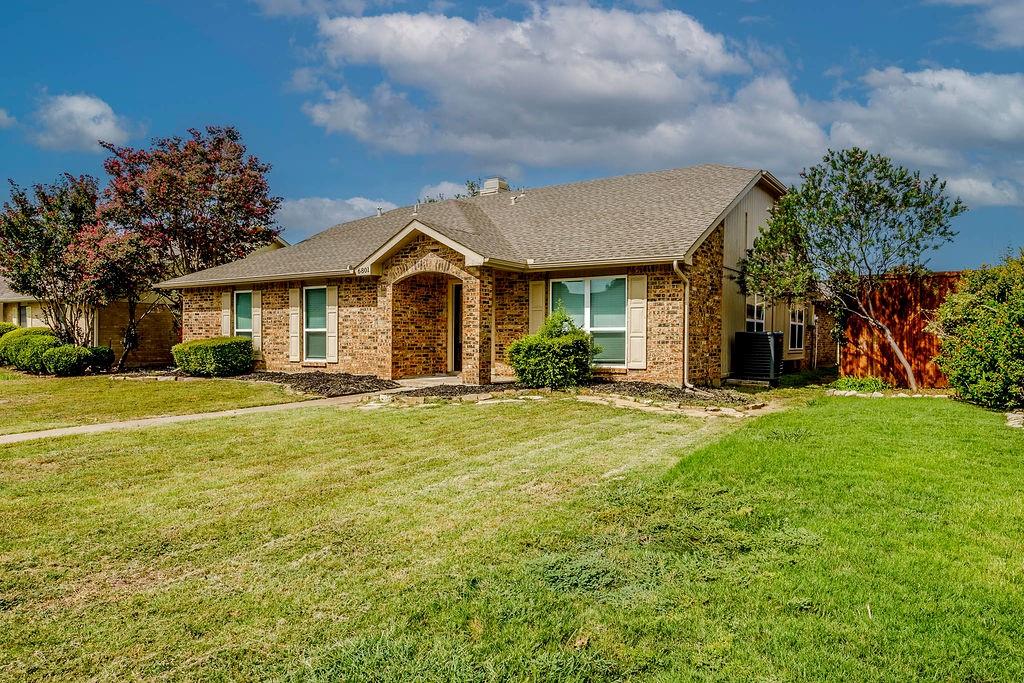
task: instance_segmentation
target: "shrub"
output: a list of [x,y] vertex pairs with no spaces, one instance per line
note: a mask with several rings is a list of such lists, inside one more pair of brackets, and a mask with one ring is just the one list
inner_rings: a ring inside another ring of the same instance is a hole
[[537,333],[519,339],[510,344],[507,355],[519,381],[526,386],[536,388],[542,387],[559,388],[578,386],[590,379],[595,355],[601,351],[594,343],[591,335],[580,329],[564,311],[558,310],[551,314]]
[[200,376],[221,377],[239,375],[250,371],[253,363],[253,352],[251,339],[244,337],[219,337],[217,338],[196,340],[182,343],[172,347],[172,354],[178,367],[187,374]]
[[955,290],[938,309],[930,327],[941,339],[940,352],[936,360],[951,385],[964,399],[986,407],[1000,409],[1024,407],[1024,250],[1016,257],[1007,257],[1002,264],[965,273]]
[[24,345],[28,343],[29,339],[36,336],[43,336],[54,337],[53,333],[50,329],[43,327],[33,327],[31,328],[19,328],[9,332],[0,338],[0,365],[16,365],[16,361],[17,357]]
[[88,369],[94,373],[102,373],[109,372],[114,363],[115,359],[114,353],[112,348],[104,346],[87,347],[90,355],[87,365]]
[[881,392],[892,388],[891,385],[881,378],[869,376],[865,377],[843,376],[828,386],[834,389],[843,391],[872,392]]
[[14,359],[14,366],[21,371],[39,374],[45,373],[46,369],[43,358],[48,350],[61,346],[61,342],[55,336],[39,334],[26,336],[24,343],[20,347]]
[[0,337],[19,328],[18,326],[12,323],[0,321]]
[[83,374],[92,356],[91,351],[87,348],[74,345],[62,345],[47,349],[42,355],[42,362],[46,372],[53,375],[64,377],[77,376]]

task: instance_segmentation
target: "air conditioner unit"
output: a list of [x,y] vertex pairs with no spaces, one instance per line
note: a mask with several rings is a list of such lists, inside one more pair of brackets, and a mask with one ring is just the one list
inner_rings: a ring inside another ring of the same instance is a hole
[[783,334],[779,332],[737,332],[735,339],[735,351],[737,355],[739,375],[741,379],[767,381],[774,384],[778,382],[783,370]]

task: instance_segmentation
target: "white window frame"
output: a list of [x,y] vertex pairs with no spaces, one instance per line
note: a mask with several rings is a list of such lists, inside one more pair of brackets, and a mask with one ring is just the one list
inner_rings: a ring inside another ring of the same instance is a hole
[[[764,332],[766,329],[766,305],[764,300],[759,294],[754,294],[746,297],[744,301],[745,330],[753,332]],[[747,317],[747,309],[748,301],[753,298],[754,314],[754,318]],[[760,309],[760,318],[756,317]],[[753,329],[750,329],[752,323]],[[760,323],[760,329],[757,328]]]
[[[589,333],[600,332],[622,332],[625,336],[627,354],[629,335],[628,326],[629,318],[628,314],[629,296],[628,288],[629,284],[627,274],[616,274],[576,277],[555,278],[549,279],[548,290],[548,314],[554,313],[554,307],[553,285],[558,282],[569,282],[582,281],[584,285],[584,323],[580,328]],[[623,279],[626,286],[624,290],[623,309],[625,324],[621,327],[591,327],[591,307],[590,303],[591,291],[590,281],[594,279]],[[610,368],[626,368],[628,363],[607,363],[595,362],[595,367]],[[628,358],[624,359],[628,362]]]
[[[803,306],[798,308],[790,308],[789,313],[789,350],[794,351],[802,351],[805,347],[806,319],[806,312]],[[793,332],[799,327],[799,332],[800,346],[793,345],[797,335]]]
[[326,295],[327,285],[313,286],[303,287],[303,292],[301,313],[302,325],[302,342],[303,358],[304,362],[326,362],[326,351],[324,358],[310,358],[308,355],[308,343],[307,332],[323,332],[326,340],[328,328],[326,326],[322,328],[307,328],[307,305],[306,307],[307,292],[311,290],[325,290],[325,325],[327,320],[326,303]]
[[[233,292],[232,307],[232,335],[237,337],[239,332],[247,332],[249,335],[250,340],[253,334],[252,323],[252,290],[237,290]],[[237,302],[239,294],[250,294],[250,327],[247,329],[237,327],[237,319],[238,307]]]

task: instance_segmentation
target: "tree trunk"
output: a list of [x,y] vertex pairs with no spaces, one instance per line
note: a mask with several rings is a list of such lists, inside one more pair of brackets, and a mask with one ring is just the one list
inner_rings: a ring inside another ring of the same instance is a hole
[[884,336],[903,367],[906,374],[909,387],[913,392],[917,393],[918,387],[914,374],[913,369],[907,358],[900,348],[888,327],[881,323],[875,321],[876,325],[880,328]]
[[116,365],[116,371],[120,373],[124,371],[129,354],[138,348],[139,344],[138,334],[137,305],[136,301],[130,299],[127,303],[127,322],[122,334],[122,351]]

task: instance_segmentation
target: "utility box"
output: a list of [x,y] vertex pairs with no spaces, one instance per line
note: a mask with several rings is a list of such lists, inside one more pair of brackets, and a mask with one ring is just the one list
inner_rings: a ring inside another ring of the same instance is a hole
[[739,378],[748,380],[767,381],[773,384],[777,384],[783,372],[783,334],[779,332],[736,332],[735,349],[738,358]]

